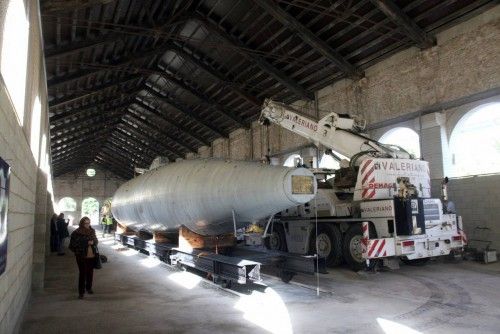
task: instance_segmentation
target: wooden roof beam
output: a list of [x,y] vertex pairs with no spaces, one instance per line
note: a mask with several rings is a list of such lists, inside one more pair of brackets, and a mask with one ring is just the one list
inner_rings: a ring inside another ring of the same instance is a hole
[[[49,102],[49,108],[52,110],[65,105],[69,103],[75,102],[81,99],[91,97],[95,95],[101,94],[105,91],[118,86],[125,85],[130,82],[139,81],[135,86],[140,86],[140,81],[144,78],[144,74],[137,74],[133,75],[130,75],[124,78],[121,78],[92,88],[88,91],[82,94],[73,94],[59,99],[55,99]],[[127,90],[120,93],[128,94]]]
[[148,101],[143,100],[139,95],[136,100],[141,103],[137,105],[141,108],[154,115],[174,128],[178,131],[190,137],[205,146],[210,146],[210,142],[202,137],[196,134],[190,129],[183,125],[171,119],[167,118],[167,116],[160,110],[147,104]]
[[[89,114],[81,118],[74,121],[69,122],[57,125],[50,129],[50,133],[53,135],[56,135],[56,133],[72,127],[76,127],[85,125],[86,126],[92,125],[97,122],[104,121],[111,119],[115,117],[119,117],[123,114],[123,110],[125,106],[120,107],[122,108],[116,108],[112,110],[109,110],[104,113],[98,114],[100,115],[95,115]],[[62,133],[68,133],[67,131]]]
[[108,0],[46,0],[41,3],[41,11],[45,13],[59,11],[80,9],[83,8],[98,5],[103,5],[112,1]]
[[399,7],[391,0],[370,0],[373,5],[374,5],[399,27],[400,27],[407,36],[422,49],[425,49],[436,45],[436,38],[428,34],[421,28]]
[[82,160],[87,160],[85,159],[91,160],[92,156],[92,152],[90,150],[89,151],[87,146],[80,146],[76,148],[65,154],[54,157],[52,162],[52,166],[56,167],[64,164],[64,163],[73,159],[77,159],[78,158]]
[[206,27],[209,31],[215,34],[227,43],[235,46],[240,54],[249,61],[254,63],[266,73],[272,77],[296,95],[299,99],[314,100],[314,94],[308,91],[295,81],[289,77],[282,71],[273,66],[262,57],[254,53],[248,52],[249,47],[238,38],[232,35],[219,25],[216,25],[207,18],[200,15],[195,15],[194,18],[196,20]]
[[[110,156],[114,156],[113,152],[117,154],[121,157],[125,158],[124,162],[137,163],[147,165],[149,158],[145,157],[142,155],[134,152],[127,147],[127,148],[115,143],[108,141],[107,145],[101,148],[101,152],[108,154]],[[107,151],[109,149],[111,153]]]
[[111,133],[106,133],[99,136],[86,141],[85,140],[79,141],[69,146],[54,151],[51,156],[52,163],[57,163],[65,160],[71,157],[76,154],[76,155],[80,154],[83,158],[87,152],[87,156],[92,152],[98,151],[100,146],[102,146],[102,142],[104,142]]
[[121,140],[117,140],[111,135],[108,139],[107,144],[109,148],[109,146],[118,147],[129,154],[134,157],[143,159],[143,161],[147,161],[155,159],[154,158],[154,157],[144,152],[144,148],[140,151],[137,146],[133,144],[132,145],[128,143],[124,144]]
[[158,154],[158,153],[150,148],[143,145],[139,146],[135,141],[130,140],[130,136],[125,135],[122,131],[114,131],[107,140],[115,145],[118,145],[122,147],[124,146],[129,146],[135,150],[141,155],[148,160],[152,161]]
[[170,44],[170,50],[171,50],[184,59],[190,62],[198,67],[208,74],[216,79],[224,86],[229,88],[241,97],[253,105],[260,108],[262,105],[263,101],[242,89],[239,84],[234,83],[229,80],[223,75],[213,68],[199,59],[191,52],[186,51],[185,49],[173,44]]
[[184,79],[177,76],[171,71],[167,68],[161,64],[157,66],[163,71],[159,71],[155,73],[161,76],[193,95],[202,102],[205,107],[211,108],[219,113],[235,122],[238,126],[243,127],[248,129],[250,127],[250,123],[234,113],[229,111],[223,106],[214,100],[200,92],[197,88],[193,87],[191,83]]
[[[105,122],[98,124],[93,127],[87,127],[83,129],[74,131],[70,131],[54,136],[50,138],[52,147],[57,147],[65,144],[71,140],[82,138],[80,137],[89,134],[97,134],[97,131],[106,130],[112,131],[115,126],[120,123],[120,120],[114,120],[110,122]],[[60,143],[54,143],[57,141],[63,141]]]
[[[141,145],[146,145],[150,148],[156,148],[155,152],[159,155],[169,155],[169,158],[174,160],[178,157],[183,157],[181,153],[174,152],[172,149],[167,147],[161,143],[150,137],[146,134],[142,134],[141,132],[127,124],[125,124],[125,129],[121,127],[117,127],[117,129],[127,136]],[[160,146],[162,150],[157,150]],[[147,144],[143,143],[142,141],[149,143]]]
[[211,124],[205,120],[200,117],[194,112],[187,107],[179,103],[177,99],[171,95],[163,91],[159,92],[152,87],[146,84],[146,91],[150,94],[152,98],[163,102],[170,105],[183,114],[187,116],[203,126],[208,129],[215,134],[221,137],[228,138],[228,134],[227,131],[221,129],[217,126]]
[[170,47],[166,45],[145,51],[142,50],[132,54],[124,59],[105,64],[98,63],[90,65],[90,69],[86,70],[81,70],[71,74],[61,77],[56,77],[48,80],[48,88],[51,89],[85,78],[91,75],[94,75],[100,72],[113,70],[114,71],[121,71],[129,73],[137,73],[137,68],[129,67],[129,65],[135,62],[156,56],[162,56]]
[[96,47],[117,41],[118,37],[118,34],[111,33],[113,34],[107,34],[99,38],[72,43],[58,48],[49,49],[45,51],[45,61],[49,60],[52,61],[52,59],[62,57],[83,51],[87,49]]
[[175,159],[183,156],[183,154],[159,141],[151,137],[149,133],[140,131],[128,123],[124,123],[118,129],[121,133],[137,143],[139,148],[140,147],[146,148],[152,151],[156,156],[161,155],[167,155],[171,159]]
[[109,149],[105,148],[96,155],[96,157],[100,157],[101,161],[105,161],[107,165],[113,166],[116,170],[120,170],[124,173],[127,171],[133,172],[135,166],[139,165],[143,166],[141,162],[132,160],[126,155],[120,152],[114,151],[113,149]]
[[106,156],[102,156],[98,154],[94,159],[94,160],[98,165],[119,177],[120,177],[126,180],[133,178],[134,174],[133,170],[130,169],[114,163],[112,160],[108,160]]
[[132,118],[132,122],[136,122],[142,126],[146,128],[152,129],[156,131],[166,138],[170,141],[175,143],[177,145],[182,147],[185,151],[196,153],[196,149],[187,143],[177,138],[171,136],[163,129],[156,124],[146,119],[143,119],[136,115],[131,112],[128,112],[123,116]]
[[334,64],[351,79],[358,80],[364,76],[363,72],[357,69],[328,44],[317,36],[301,23],[297,19],[281,8],[272,0],[252,0],[257,4],[267,12],[267,13],[300,36],[304,42],[308,44],[315,49]]
[[[141,88],[128,93],[126,96],[120,96],[111,100],[99,101],[90,105],[84,105],[79,108],[75,108],[62,112],[56,114],[50,117],[50,124],[56,124],[64,121],[69,118],[77,117],[82,116],[87,117],[87,112],[89,115],[93,114],[98,111],[103,111],[103,112],[107,109],[114,109],[118,108],[122,106],[129,105],[137,93],[143,89]],[[117,105],[113,106],[112,104],[118,102],[122,102]]]

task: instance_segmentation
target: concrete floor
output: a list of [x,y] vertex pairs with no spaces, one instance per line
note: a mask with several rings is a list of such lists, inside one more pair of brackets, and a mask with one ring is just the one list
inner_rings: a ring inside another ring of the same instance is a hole
[[435,261],[423,267],[402,266],[400,270],[370,274],[357,274],[345,269],[336,269],[319,276],[320,294],[316,294],[316,276],[296,276],[290,285],[269,276],[264,277],[266,287],[255,287],[234,292],[221,289],[193,274],[172,269],[160,262],[119,245],[114,245],[110,237],[101,240],[100,249],[109,259],[102,269],[95,272],[94,296],[86,295],[84,300],[77,299],[77,267],[73,256],[69,254],[63,257],[50,256],[47,263],[46,287],[43,292],[34,293],[21,329],[23,333],[251,333],[500,333],[500,263],[485,265],[473,262],[450,263]]

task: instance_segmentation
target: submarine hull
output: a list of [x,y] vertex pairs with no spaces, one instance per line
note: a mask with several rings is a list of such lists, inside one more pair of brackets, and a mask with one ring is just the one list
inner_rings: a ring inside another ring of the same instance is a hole
[[118,189],[113,197],[112,208],[113,215],[118,222],[134,230],[165,231],[176,230],[183,225],[200,235],[217,235],[233,232],[235,220],[237,229],[291,207],[308,202],[314,198],[317,190],[314,175],[306,168],[290,168],[278,166],[271,166],[254,162],[218,160],[206,159],[208,160],[186,160],[169,164],[150,171],[127,182]]

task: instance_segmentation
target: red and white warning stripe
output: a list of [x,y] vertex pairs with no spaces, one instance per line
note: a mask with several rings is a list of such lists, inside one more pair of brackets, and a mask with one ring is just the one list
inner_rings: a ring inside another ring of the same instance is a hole
[[367,254],[367,249],[369,238],[369,223],[367,222],[363,222],[362,225],[363,237],[361,241],[362,253],[365,258]]
[[466,235],[464,231],[462,229],[458,229],[458,232],[461,237],[462,241],[462,243],[464,246],[468,244],[468,240]]
[[360,172],[362,180],[361,184],[363,189],[362,194],[362,198],[365,199],[370,199],[374,197],[375,195],[376,190],[374,189],[370,189],[370,182],[372,185],[375,181],[374,172],[374,164],[372,159],[368,159],[364,161],[363,160],[362,166]]
[[464,231],[463,228],[463,226],[462,217],[460,216],[457,217],[458,227],[458,233],[461,237],[463,246],[468,245],[468,241],[467,236]]
[[372,239],[374,240],[370,240],[368,247],[368,258],[374,258],[387,256],[387,252],[385,248],[386,243],[386,239]]

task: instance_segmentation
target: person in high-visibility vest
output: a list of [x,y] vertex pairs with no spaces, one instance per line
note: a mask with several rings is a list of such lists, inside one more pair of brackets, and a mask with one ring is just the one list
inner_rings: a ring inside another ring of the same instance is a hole
[[103,231],[103,236],[104,238],[105,234],[110,234],[111,232],[111,227],[113,223],[112,218],[108,215],[104,215],[102,219]]

